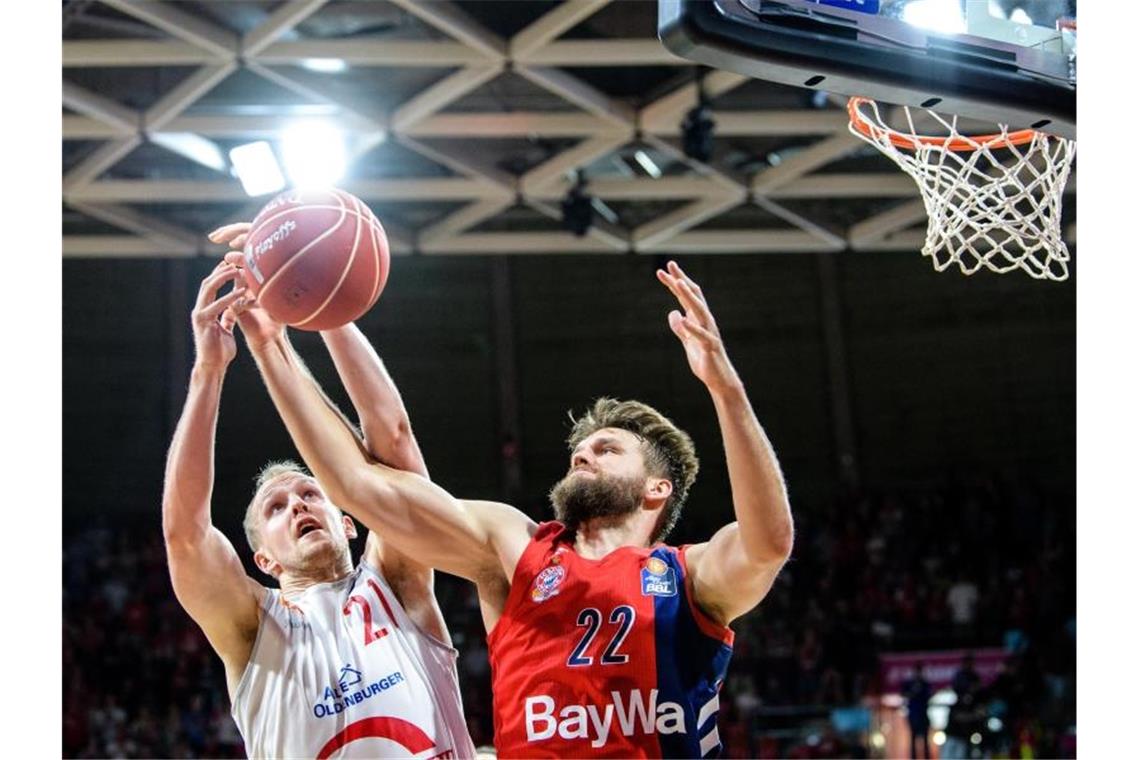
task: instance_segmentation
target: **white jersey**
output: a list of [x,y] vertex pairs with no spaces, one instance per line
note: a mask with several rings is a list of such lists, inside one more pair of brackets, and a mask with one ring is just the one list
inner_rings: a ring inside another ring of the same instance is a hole
[[456,670],[456,650],[422,631],[408,616],[379,572],[362,561],[352,574],[336,582],[315,584],[291,602],[284,599],[279,590],[269,590],[262,603],[263,615],[249,661],[236,690],[231,711],[251,758],[361,758],[365,757],[470,758],[476,753],[466,728]]

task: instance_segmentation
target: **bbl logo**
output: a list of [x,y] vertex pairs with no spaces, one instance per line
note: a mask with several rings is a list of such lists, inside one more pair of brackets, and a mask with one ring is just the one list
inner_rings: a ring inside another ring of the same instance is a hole
[[651,556],[646,562],[641,571],[641,587],[643,596],[658,596],[663,597],[674,596],[678,593],[673,569],[660,558]]
[[559,588],[566,574],[565,568],[560,565],[553,565],[547,567],[540,572],[536,578],[531,593],[532,599],[537,602],[541,602],[559,593]]

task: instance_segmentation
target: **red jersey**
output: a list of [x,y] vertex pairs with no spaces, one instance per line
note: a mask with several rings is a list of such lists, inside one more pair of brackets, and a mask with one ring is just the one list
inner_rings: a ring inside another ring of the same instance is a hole
[[519,560],[501,618],[488,637],[494,696],[495,743],[500,757],[712,757],[722,748],[717,730],[718,695],[732,651],[733,631],[714,622],[694,605],[685,562],[685,547],[621,547],[598,561],[581,557],[573,549],[573,535],[559,522],[547,522],[539,528]]

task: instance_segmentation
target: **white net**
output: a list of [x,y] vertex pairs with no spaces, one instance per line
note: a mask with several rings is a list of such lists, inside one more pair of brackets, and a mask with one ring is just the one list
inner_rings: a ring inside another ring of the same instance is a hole
[[932,111],[922,110],[947,133],[937,137],[924,136],[917,130],[911,109],[903,107],[907,129],[892,129],[880,115],[876,102],[864,99],[851,100],[851,132],[875,146],[896,163],[917,182],[929,220],[922,254],[930,258],[938,272],[956,264],[965,275],[984,268],[1000,273],[1021,269],[1036,279],[1066,280],[1070,255],[1061,230],[1062,195],[1075,155],[1075,141],[1026,130],[1012,131],[1002,124],[998,133],[973,138],[959,133],[957,116],[947,119]]

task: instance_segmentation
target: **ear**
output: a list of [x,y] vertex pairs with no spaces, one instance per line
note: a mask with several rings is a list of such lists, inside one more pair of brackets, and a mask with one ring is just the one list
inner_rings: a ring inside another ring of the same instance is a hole
[[356,538],[358,534],[356,525],[352,518],[348,515],[342,515],[344,530],[347,538],[351,540]]
[[274,578],[278,578],[281,572],[281,565],[262,549],[258,549],[254,554],[254,561],[258,568],[264,573]]
[[672,494],[673,490],[673,484],[668,478],[657,478],[651,477],[646,480],[644,495],[645,504],[653,509],[662,506]]

